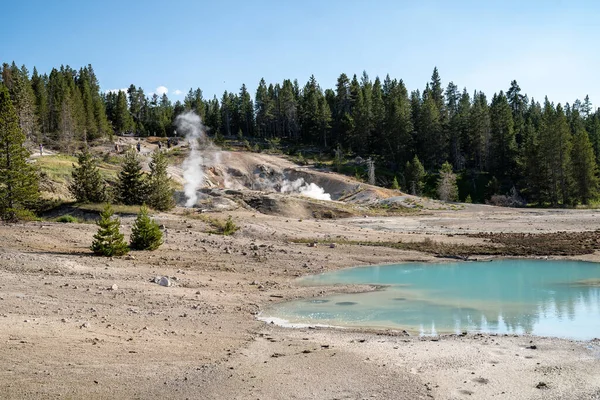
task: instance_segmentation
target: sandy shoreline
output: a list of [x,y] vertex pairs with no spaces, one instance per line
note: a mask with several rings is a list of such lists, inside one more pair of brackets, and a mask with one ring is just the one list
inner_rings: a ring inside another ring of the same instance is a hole
[[[292,220],[243,211],[232,213],[243,229],[231,237],[208,235],[204,223],[184,215],[163,214],[157,217],[169,230],[168,242],[157,252],[134,252],[131,257],[108,259],[91,257],[87,249],[96,226],[88,224],[31,223],[0,226],[0,340],[3,344],[0,382],[5,398],[44,398],[307,399],[430,399],[492,398],[521,399],[600,399],[600,343],[528,336],[470,335],[465,336],[417,337],[387,330],[285,328],[259,321],[256,316],[263,309],[276,302],[327,295],[341,288],[297,286],[296,277],[345,267],[411,261],[441,261],[428,254],[390,248],[339,244],[334,248],[293,243],[289,239],[310,237],[357,240],[418,240],[429,236],[441,241],[479,241],[475,238],[449,236],[463,231],[492,230],[481,222],[479,210],[453,213],[441,212],[421,218],[410,216],[411,231],[382,231],[362,223],[371,219],[333,220]],[[562,231],[591,228],[597,222],[593,212],[530,214],[499,209],[495,229],[517,229],[518,223],[531,229]],[[174,277],[173,287],[162,287],[150,281],[156,275]],[[597,254],[576,257],[590,261],[600,261]],[[131,221],[123,219],[126,230]],[[403,224],[401,216],[393,222]]]

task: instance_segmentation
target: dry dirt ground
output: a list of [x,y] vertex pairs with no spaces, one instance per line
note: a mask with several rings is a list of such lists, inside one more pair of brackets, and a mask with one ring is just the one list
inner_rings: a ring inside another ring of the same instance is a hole
[[[481,243],[480,239],[456,234],[484,232],[533,232],[594,230],[598,228],[597,211],[522,211],[473,206],[453,211],[443,210],[388,218],[374,217],[330,220],[294,219],[243,210],[230,212],[241,229],[230,237],[209,234],[207,223],[182,209],[155,217],[167,229],[167,242],[155,252],[132,252],[130,257],[104,258],[90,256],[89,248],[96,225],[37,222],[0,226],[0,399],[316,399],[600,399],[600,343],[525,336],[468,335],[464,337],[421,338],[388,331],[283,328],[257,320],[257,314],[271,303],[295,298],[319,296],[342,290],[360,290],[365,288],[301,287],[294,282],[298,276],[351,266],[409,260],[436,260],[430,255],[414,251],[344,244],[342,240],[385,241],[433,239],[447,242]],[[341,242],[335,247],[324,246],[310,247],[291,240],[317,238]],[[175,285],[166,288],[151,281],[156,276],[171,276]],[[132,217],[124,217],[121,224],[128,237]],[[598,253],[579,257],[600,262]]]

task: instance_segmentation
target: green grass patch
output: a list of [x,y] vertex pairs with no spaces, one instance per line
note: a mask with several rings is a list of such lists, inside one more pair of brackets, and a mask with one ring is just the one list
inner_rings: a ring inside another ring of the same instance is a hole
[[36,163],[39,167],[42,173],[47,175],[52,181],[63,183],[67,182],[70,178],[74,163],[77,163],[77,158],[72,156],[64,155],[54,155],[50,156],[40,157],[36,158]]
[[70,214],[65,214],[67,215],[63,215],[55,219],[56,222],[65,223],[81,223],[82,221],[78,218]]
[[[51,180],[58,183],[65,183],[70,182],[73,169],[73,164],[77,165],[77,157],[65,155],[53,155],[51,156],[37,157],[36,162],[42,173],[46,175]],[[109,182],[116,182],[117,176],[121,161],[119,157],[118,162],[112,159],[107,162],[100,159],[98,161],[98,167],[101,174],[104,179]]]
[[[135,215],[139,213],[141,206],[139,205],[114,205],[113,203],[112,208],[115,214],[124,214]],[[105,205],[104,203],[86,203],[84,204],[78,204],[74,206],[78,210],[97,213],[103,212]]]

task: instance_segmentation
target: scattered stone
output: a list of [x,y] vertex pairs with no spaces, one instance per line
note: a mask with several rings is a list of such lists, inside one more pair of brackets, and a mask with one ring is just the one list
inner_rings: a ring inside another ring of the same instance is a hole
[[114,291],[118,290],[118,286],[117,284],[113,284],[110,289],[110,290]]
[[544,382],[539,382],[536,386],[537,389],[547,389],[548,387],[548,385]]
[[161,286],[168,287],[172,286],[172,283],[169,277],[164,276],[162,277],[156,277],[158,278],[158,282],[157,283]]
[[83,323],[80,327],[80,329],[84,329],[84,328],[86,329],[90,327],[90,324],[87,322]]
[[125,259],[128,260],[135,260],[135,257],[132,255],[130,254],[126,256]]
[[332,248],[336,248],[336,243],[331,243],[329,247]]
[[536,345],[533,345],[525,347],[528,349],[533,349],[533,350],[537,349],[537,346]]

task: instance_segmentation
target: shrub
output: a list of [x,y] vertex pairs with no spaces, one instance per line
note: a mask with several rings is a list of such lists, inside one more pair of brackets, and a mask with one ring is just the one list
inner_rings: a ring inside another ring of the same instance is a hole
[[56,222],[65,223],[77,223],[81,221],[77,218],[69,214],[67,214],[62,216],[61,216],[56,219]]
[[132,232],[130,242],[130,248],[138,250],[156,250],[163,242],[163,235],[157,223],[149,217],[147,208],[144,204],[141,208],[132,228]]
[[240,227],[235,224],[231,216],[229,216],[224,225],[222,230],[222,234],[227,236],[231,235],[240,229]]
[[112,219],[113,213],[114,213],[110,204],[106,204],[100,219],[97,223],[99,227],[98,231],[94,236],[94,240],[90,249],[97,255],[110,257],[111,256],[120,256],[128,253],[129,249],[126,242],[124,240],[124,235],[119,232],[120,221],[118,218]]
[[228,236],[233,234],[238,231],[240,227],[236,225],[231,216],[228,216],[227,220],[224,221],[220,219],[216,218],[212,218],[204,215],[201,219],[212,226],[215,229],[209,233],[211,233],[223,235]]

